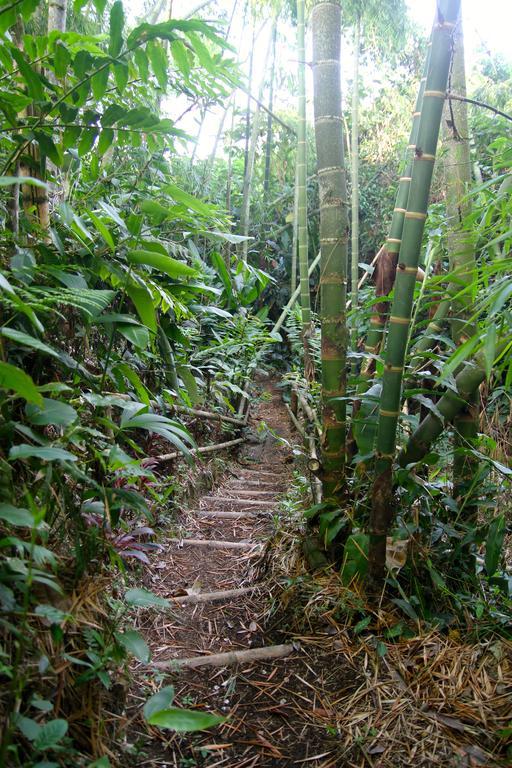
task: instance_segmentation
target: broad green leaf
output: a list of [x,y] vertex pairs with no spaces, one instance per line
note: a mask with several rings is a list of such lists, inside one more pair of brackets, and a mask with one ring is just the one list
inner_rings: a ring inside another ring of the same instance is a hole
[[125,630],[127,631],[115,633],[115,636],[118,642],[130,653],[137,659],[146,663],[150,661],[151,655],[148,645],[140,633],[134,630]]
[[26,738],[30,741],[34,741],[38,736],[42,726],[40,725],[33,719],[18,715],[16,718],[16,726]]
[[9,339],[23,346],[26,346],[45,353],[53,357],[59,358],[59,352],[33,336],[9,327],[0,328],[0,334]]
[[154,74],[159,85],[165,91],[167,84],[167,80],[168,60],[167,55],[162,45],[158,42],[151,40],[147,45],[146,51]]
[[16,526],[32,528],[35,523],[34,517],[30,511],[24,508],[18,508],[6,503],[0,503],[0,519],[5,521],[12,525]]
[[341,577],[344,584],[349,585],[357,575],[360,579],[366,575],[368,568],[368,559],[369,539],[368,535],[360,533],[354,533],[348,537],[345,545],[344,554],[344,559],[341,571]]
[[33,424],[38,425],[54,425],[66,427],[73,423],[79,417],[74,408],[66,403],[44,397],[42,407],[34,404],[28,404],[25,408],[25,412],[29,421]]
[[135,306],[141,320],[150,330],[156,333],[157,327],[155,309],[152,296],[148,289],[140,286],[131,285],[127,287],[126,291]]
[[82,131],[80,139],[78,146],[78,153],[80,157],[84,156],[93,148],[96,138],[98,134],[98,129],[94,128],[87,128]]
[[54,50],[54,69],[55,75],[59,80],[66,76],[71,59],[71,56],[68,50],[61,42],[56,42]]
[[100,101],[104,96],[108,85],[109,73],[110,71],[108,65],[95,74],[91,79],[91,83],[92,91],[95,100]]
[[137,607],[170,607],[170,603],[169,600],[163,598],[147,590],[138,588],[128,589],[125,595],[125,600],[129,605]]
[[213,74],[215,71],[215,63],[204,42],[194,33],[188,33],[188,37],[201,64],[207,71]]
[[147,83],[149,75],[149,63],[148,58],[145,52],[142,48],[137,48],[134,53],[134,57],[135,63],[139,71],[140,76],[143,82]]
[[34,747],[39,750],[42,751],[55,747],[65,736],[68,730],[68,724],[66,720],[60,719],[55,719],[41,726],[41,728],[34,742]]
[[143,708],[143,714],[145,719],[147,720],[155,713],[170,707],[174,699],[175,693],[174,686],[170,685],[164,687],[159,691],[150,697],[146,702]]
[[31,186],[35,186],[41,188],[46,189],[49,187],[46,183],[39,179],[31,177],[5,176],[0,176],[0,187],[10,186],[18,184],[26,184]]
[[149,330],[143,326],[131,324],[127,325],[119,324],[117,327],[118,332],[122,335],[136,347],[140,349],[145,349],[149,343]]
[[145,250],[133,250],[127,252],[127,258],[130,264],[140,264],[152,267],[166,274],[173,279],[188,277],[192,278],[197,276],[197,271],[186,264],[171,257]]
[[192,732],[204,730],[220,724],[226,721],[225,717],[220,716],[205,712],[175,708],[168,708],[152,714],[147,721],[150,725],[154,725],[163,729],[173,730],[179,732]]
[[116,0],[112,6],[110,13],[110,28],[109,51],[110,56],[117,57],[121,51],[123,45],[124,15],[123,3],[119,0]]
[[201,201],[197,198],[181,189],[173,184],[167,184],[165,188],[166,192],[177,202],[183,204],[190,209],[202,215],[210,215],[214,207]]
[[35,614],[40,617],[46,619],[51,624],[60,624],[70,618],[70,614],[63,611],[50,604],[38,604],[35,609]]
[[502,514],[495,518],[490,523],[486,542],[485,557],[485,567],[488,577],[492,577],[496,572],[499,566],[506,528],[505,516]]
[[42,405],[44,400],[38,391],[31,377],[19,368],[13,365],[0,361],[0,388],[6,390],[13,391],[19,396],[31,403]]
[[27,61],[22,51],[15,47],[11,47],[10,52],[13,57],[16,61],[19,71],[23,78],[27,87],[27,93],[36,101],[43,101],[45,97],[43,81],[40,75],[32,67]]
[[121,95],[123,93],[128,83],[129,75],[128,65],[124,62],[117,62],[113,67],[114,79],[118,90]]
[[188,80],[191,68],[191,63],[187,49],[182,41],[177,39],[171,42],[170,48],[172,56],[177,67],[183,75],[186,82]]
[[103,128],[100,134],[97,146],[97,150],[100,157],[102,157],[105,153],[111,146],[114,140],[114,130],[110,128]]
[[12,447],[9,452],[9,459],[12,460],[30,458],[38,458],[47,461],[66,461],[77,462],[77,457],[68,451],[58,447],[46,446],[40,447],[27,444],[21,444]]
[[112,235],[107,227],[102,220],[91,211],[88,211],[88,214],[95,227],[103,239],[108,245],[112,252],[115,252],[115,244]]

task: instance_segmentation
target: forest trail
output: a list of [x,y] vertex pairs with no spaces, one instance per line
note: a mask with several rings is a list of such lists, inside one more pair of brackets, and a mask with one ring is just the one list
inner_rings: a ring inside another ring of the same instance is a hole
[[[273,623],[268,626],[269,588],[265,581],[267,566],[266,543],[273,535],[278,524],[279,502],[291,481],[291,430],[288,416],[275,383],[263,382],[258,403],[252,409],[249,423],[252,435],[217,487],[190,510],[183,510],[180,521],[181,539],[173,537],[156,568],[146,573],[144,586],[164,598],[184,596],[188,602],[169,612],[143,611],[139,616],[139,626],[152,650],[152,665],[166,671],[163,683],[175,685],[177,706],[198,707],[230,717],[220,728],[187,736],[154,730],[155,741],[135,761],[122,764],[154,766],[199,766],[240,768],[303,765],[320,768],[338,765],[339,745],[328,730],[329,713],[343,693],[353,689],[354,676],[346,665],[332,664],[332,657],[338,655],[332,637],[292,638]],[[255,660],[227,666],[203,666],[191,669],[172,670],[172,659],[197,658],[270,646],[287,655],[282,658]],[[154,675],[139,667],[129,705],[139,706],[156,689]],[[195,602],[198,595],[228,592],[224,599]],[[136,730],[130,733],[130,741],[137,741]]]
[[[180,512],[178,529],[172,531],[157,562],[144,572],[143,586],[164,598],[175,598],[176,608],[138,611],[134,619],[152,650],[152,664],[133,666],[133,680],[125,712],[130,726],[115,764],[127,768],[282,768],[297,766],[308,768],[394,768],[409,766],[503,766],[492,753],[496,743],[493,733],[500,723],[508,723],[512,646],[492,639],[475,646],[433,631],[407,640],[387,642],[384,658],[378,651],[375,634],[355,634],[345,616],[347,609],[355,616],[365,607],[342,595],[335,571],[308,577],[282,501],[292,481],[292,434],[288,416],[275,382],[258,383],[257,401],[251,410],[249,438],[216,487],[190,508]],[[225,723],[207,731],[183,734],[148,727],[141,717],[142,704],[154,693],[168,684],[175,687],[175,706],[227,716]],[[277,658],[243,660],[228,664],[192,666],[216,654],[246,652],[260,648],[277,648]],[[383,614],[375,619],[375,630],[390,619]],[[176,668],[183,659],[194,660],[190,667]]]

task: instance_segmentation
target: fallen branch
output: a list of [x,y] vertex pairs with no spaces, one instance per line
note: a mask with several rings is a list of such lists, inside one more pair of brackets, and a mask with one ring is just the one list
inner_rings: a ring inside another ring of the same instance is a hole
[[206,501],[212,502],[216,502],[229,503],[234,504],[234,503],[247,506],[255,506],[274,507],[277,502],[273,501],[263,500],[239,499],[227,497],[221,497],[207,496],[202,498]]
[[196,668],[202,666],[213,666],[220,667],[248,663],[255,661],[283,658],[291,654],[294,650],[294,645],[278,645],[274,646],[262,647],[241,651],[234,651],[210,655],[210,656],[175,659],[152,663],[152,667],[163,669]]
[[[241,437],[233,440],[218,444],[209,446],[205,446],[189,450],[192,455],[214,452],[227,449],[244,442],[245,438]],[[151,457],[158,462],[164,462],[172,460],[179,457],[183,457],[184,453],[177,451],[172,453]]]
[[[162,405],[153,399],[149,401],[151,407],[156,410],[163,409],[172,412],[182,413],[188,415],[204,418],[208,420],[223,421],[242,427],[245,423],[244,419],[231,416],[220,413],[207,411],[200,409],[191,408],[187,406],[182,406],[178,404],[172,404],[165,402]],[[131,401],[130,395],[123,393],[109,392],[105,392],[104,396],[111,396],[128,402]]]
[[186,538],[170,538],[169,542],[183,546],[193,546],[217,549],[250,549],[256,547],[261,548],[261,544],[251,541],[233,541],[215,540],[211,539],[201,540]]
[[209,592],[173,597],[171,599],[181,605],[190,604],[195,605],[210,602],[214,602],[240,596],[254,591],[258,589],[261,585],[255,585],[250,587],[238,588],[213,592]]
[[245,512],[241,511],[236,512],[228,511],[202,510],[199,510],[195,513],[199,517],[208,518],[231,519],[252,518],[256,518],[258,517],[257,513],[252,512],[248,511]]
[[284,403],[291,420],[295,427],[297,431],[302,437],[305,441],[307,439],[305,431],[303,427],[291,409],[288,403]]

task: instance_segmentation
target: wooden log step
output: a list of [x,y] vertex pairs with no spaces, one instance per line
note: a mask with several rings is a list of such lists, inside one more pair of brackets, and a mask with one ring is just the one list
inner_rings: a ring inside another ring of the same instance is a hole
[[234,598],[256,591],[261,585],[256,584],[252,586],[226,590],[222,590],[214,592],[208,592],[172,597],[171,599],[180,605],[192,605],[221,601],[227,599]]
[[191,513],[198,517],[209,518],[228,519],[232,519],[236,520],[241,519],[248,519],[252,518],[256,519],[260,516],[257,512],[245,511],[232,511],[210,510],[198,510]]
[[274,497],[278,492],[274,490],[265,490],[253,488],[235,488],[231,489],[223,486],[222,490],[231,492],[236,493],[238,497],[247,497],[251,498],[252,497],[256,498],[260,497]]
[[246,540],[236,541],[230,541],[207,539],[206,540],[186,538],[182,539],[176,538],[170,538],[169,542],[183,546],[192,546],[219,549],[242,549],[261,548],[261,544],[256,542]]
[[273,501],[253,499],[238,499],[234,497],[217,496],[219,497],[211,496],[204,496],[203,500],[209,503],[216,502],[214,503],[233,504],[240,504],[240,506],[274,507],[275,507],[277,502]]
[[271,472],[264,470],[260,470],[256,468],[253,470],[244,469],[242,472],[247,474],[240,474],[236,476],[241,479],[254,479],[257,477],[261,477],[272,478],[275,480],[284,480],[288,479],[288,474],[283,472]]
[[286,485],[282,483],[265,481],[261,480],[243,479],[234,478],[229,481],[230,486],[235,484],[238,491],[238,485],[242,489],[258,488],[271,490],[277,492],[281,492],[286,490]]
[[189,669],[204,666],[212,666],[219,667],[230,666],[236,664],[244,664],[259,661],[265,661],[278,658],[283,658],[289,655],[295,650],[293,645],[279,645],[256,648],[240,651],[233,651],[205,656],[200,656],[188,658],[174,659],[151,663],[150,666],[155,668],[172,670],[185,668]]

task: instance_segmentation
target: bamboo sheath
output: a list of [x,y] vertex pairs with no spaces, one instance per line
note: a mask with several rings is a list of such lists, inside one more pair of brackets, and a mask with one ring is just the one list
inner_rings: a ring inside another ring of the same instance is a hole
[[312,11],[314,105],[318,184],[319,182],[321,267],[320,281],[322,334],[321,338],[322,430],[321,451],[323,495],[325,499],[333,498],[339,490],[344,471],[346,450],[346,404],[344,398],[346,391],[346,358],[348,341],[346,324],[348,239],[347,197],[341,98],[340,57],[341,33],[341,9],[338,2],[317,0]]
[[386,557],[386,538],[392,519],[392,466],[396,448],[396,436],[400,407],[403,372],[414,294],[414,289],[420,254],[436,151],[452,54],[452,42],[453,30],[459,14],[461,0],[438,0],[436,19],[433,30],[429,66],[419,121],[407,204],[404,220],[387,342],[377,435],[375,469],[370,520],[369,574],[373,584],[381,584],[384,577]]

